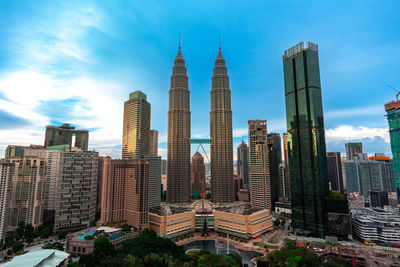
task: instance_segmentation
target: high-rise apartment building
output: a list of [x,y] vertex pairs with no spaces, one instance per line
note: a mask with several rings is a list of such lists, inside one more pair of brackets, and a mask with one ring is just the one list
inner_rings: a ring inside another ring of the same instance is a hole
[[69,145],[70,148],[76,147],[81,149],[84,151],[88,151],[89,133],[87,130],[81,130],[77,129],[69,124],[66,123],[60,126],[47,126],[46,129],[44,146],[46,147],[50,146],[63,145]]
[[337,192],[344,193],[344,190],[343,181],[341,156],[340,152],[328,152],[327,155],[328,175],[329,177],[330,189]]
[[168,139],[167,158],[168,162],[167,173],[167,203],[186,203],[190,201],[190,145],[191,131],[190,92],[188,88],[188,78],[184,59],[181,52],[180,44],[178,53],[175,59],[170,83],[168,121]]
[[98,167],[97,184],[97,190],[96,205],[96,209],[100,209],[101,208],[101,204],[102,198],[101,200],[102,195],[101,190],[102,192],[103,173],[104,157],[100,157],[99,155],[98,162]]
[[250,158],[249,162],[250,170],[250,201],[253,207],[264,209],[271,209],[271,186],[269,164],[269,162],[267,132],[267,125],[266,120],[248,120],[249,130],[248,138],[249,136]]
[[280,165],[282,162],[282,158],[281,139],[279,133],[270,133],[267,138],[268,142],[268,150],[270,177],[271,196],[271,200],[272,210],[274,210],[275,206],[275,202],[279,201],[280,193],[280,182],[281,178],[280,171]]
[[359,155],[358,154],[363,152],[362,147],[362,143],[360,142],[349,142],[345,144],[346,152],[346,156],[347,160],[354,160],[355,157]]
[[48,208],[50,209],[54,208],[55,212],[54,219],[54,227],[55,231],[79,229],[93,225],[95,221],[97,186],[98,166],[98,152],[92,151],[84,151],[77,149],[62,149],[58,152],[54,149],[52,157],[56,158],[59,163],[53,166],[57,168],[54,172],[55,176],[50,178],[56,180],[55,184],[54,205],[49,199]]
[[150,146],[149,153],[150,156],[158,156],[158,131],[156,130],[150,130],[149,135],[149,142]]
[[38,145],[20,146],[12,145],[8,145],[5,152],[5,157],[6,159],[15,158],[22,158],[25,156],[29,156],[34,155],[40,157],[41,157],[46,153],[42,154],[38,154],[37,151],[44,151],[44,146]]
[[6,238],[9,219],[9,208],[11,197],[12,181],[15,169],[14,164],[7,160],[0,160],[0,241],[2,241]]
[[125,101],[124,106],[123,132],[122,153],[122,158],[132,158],[134,159],[144,155],[149,155],[150,146],[149,146],[151,106],[149,102],[147,102],[147,96],[143,92],[139,91],[135,91],[129,95],[129,100]]
[[125,219],[127,224],[131,225],[135,227],[140,231],[145,229],[149,227],[149,186],[149,160],[145,159],[137,159],[134,163],[134,173],[127,177],[125,187],[126,185],[125,204]]
[[242,140],[242,142],[237,148],[237,174],[242,177],[243,184],[243,188],[248,190],[249,188],[249,149],[246,143]]
[[109,157],[104,157],[103,174],[102,201],[100,223],[105,223],[125,221],[129,224],[141,230],[148,227],[149,192],[149,160],[145,159],[112,159]]
[[393,101],[385,104],[385,109],[389,127],[390,140],[391,144],[391,149],[393,157],[393,164],[394,176],[398,201],[400,204],[400,101]]
[[294,231],[319,237],[324,237],[326,232],[326,204],[325,200],[329,192],[324,124],[318,56],[318,45],[309,42],[305,45],[303,41],[284,52],[283,58],[287,128],[289,133],[287,142],[290,174],[290,183],[292,210],[292,224]]
[[198,152],[197,152],[192,156],[191,169],[191,193],[195,198],[195,194],[199,194],[200,198],[205,199],[206,197],[206,191],[205,170],[204,157]]
[[136,160],[130,159],[112,159],[108,156],[103,158],[103,176],[102,191],[101,214],[100,223],[102,224],[123,221],[125,220],[125,203],[126,181],[128,175],[134,173],[134,164],[130,164]]
[[213,71],[211,97],[210,126],[210,134],[211,142],[210,146],[211,154],[211,198],[213,202],[220,203],[230,203],[234,202],[233,169],[233,150],[232,127],[231,92],[229,85],[229,77],[227,73],[227,69],[224,58],[221,52],[221,47],[219,47],[219,52],[215,61],[215,66]]
[[6,160],[14,165],[14,174],[12,179],[11,198],[9,204],[9,230],[15,230],[18,226],[19,222],[23,221],[26,224],[32,224],[33,227],[38,227],[42,222],[43,208],[45,189],[46,166],[45,159],[36,157],[25,157],[20,159],[12,159]]

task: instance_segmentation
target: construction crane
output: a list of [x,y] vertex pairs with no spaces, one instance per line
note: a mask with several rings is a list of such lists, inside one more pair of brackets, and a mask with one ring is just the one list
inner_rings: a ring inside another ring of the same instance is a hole
[[394,88],[390,85],[387,86],[389,87],[395,91],[396,93],[397,91],[396,97],[397,102],[398,100],[398,98],[400,94],[400,92]]

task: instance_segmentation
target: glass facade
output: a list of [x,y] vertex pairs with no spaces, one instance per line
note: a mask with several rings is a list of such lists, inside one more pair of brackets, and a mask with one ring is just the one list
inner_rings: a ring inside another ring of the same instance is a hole
[[389,131],[391,144],[391,148],[393,157],[393,166],[395,183],[397,194],[398,201],[400,204],[400,101],[395,101],[386,104],[385,109],[387,113],[387,118],[389,126]]
[[318,47],[310,42],[306,48],[302,42],[296,46],[286,51],[283,57],[287,124],[288,134],[287,139],[292,207],[292,226],[297,232],[320,237],[324,237],[326,232],[326,204],[325,199],[329,191],[327,165],[325,137],[318,57]]

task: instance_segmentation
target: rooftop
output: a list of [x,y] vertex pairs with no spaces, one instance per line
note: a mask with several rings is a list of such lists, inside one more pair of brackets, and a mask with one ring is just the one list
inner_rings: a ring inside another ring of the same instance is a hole
[[400,107],[400,101],[398,100],[396,101],[392,101],[388,103],[385,104],[385,111],[388,111],[392,109],[399,109]]
[[156,215],[163,216],[168,216],[172,215],[187,212],[192,210],[185,208],[187,207],[177,207],[162,203],[163,204],[165,204],[158,207],[150,208],[149,211],[151,213],[158,214]]
[[318,45],[310,42],[307,42],[306,45],[303,41],[299,43],[284,51],[283,60],[284,58],[284,60],[297,54],[301,52],[302,51],[310,49],[314,51],[318,52]]
[[8,267],[22,267],[20,266],[29,267],[52,267],[57,266],[63,261],[68,258],[69,254],[65,252],[57,250],[51,249],[43,249],[29,252],[19,256],[14,257],[12,261],[4,264],[1,266]]

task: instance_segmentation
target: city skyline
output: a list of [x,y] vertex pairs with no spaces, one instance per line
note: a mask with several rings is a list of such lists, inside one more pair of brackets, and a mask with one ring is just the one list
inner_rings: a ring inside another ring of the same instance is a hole
[[[199,4],[184,4],[156,19],[163,9],[151,4],[139,5],[124,3],[129,15],[117,6],[81,4],[50,4],[45,1],[33,6],[20,4],[16,12],[12,3],[2,8],[5,21],[1,22],[3,35],[0,49],[3,59],[0,67],[0,156],[4,155],[5,147],[9,144],[22,145],[41,144],[43,140],[42,132],[46,125],[67,123],[90,131],[91,139],[88,149],[95,149],[104,155],[121,158],[122,118],[122,106],[127,94],[136,90],[143,90],[154,109],[152,115],[153,128],[159,131],[159,153],[166,159],[167,105],[164,101],[168,95],[170,64],[176,53],[179,31],[182,36],[182,48],[186,61],[190,80],[192,119],[192,137],[209,137],[209,92],[211,88],[212,64],[218,44],[218,33],[221,33],[221,41],[231,78],[234,148],[247,138],[247,120],[251,118],[267,119],[270,132],[285,132],[283,85],[283,73],[280,56],[283,50],[303,40],[309,40],[318,44],[320,48],[321,74],[327,142],[327,151],[344,151],[345,140],[363,141],[364,151],[369,153],[380,152],[390,154],[388,129],[383,104],[395,99],[395,94],[387,85],[399,87],[398,71],[400,54],[396,49],[400,41],[394,30],[386,25],[396,25],[398,18],[394,15],[398,3],[390,0],[379,6],[343,3],[339,18],[346,22],[351,15],[353,23],[342,25],[335,16],[326,16],[336,11],[331,4],[322,4],[307,8],[297,7],[306,14],[314,14],[313,19],[293,20],[283,4],[276,5],[268,9],[256,3],[250,7],[234,3],[222,17],[214,18],[223,2],[213,6],[206,2]],[[250,103],[255,96],[265,98],[268,103],[248,109],[242,108],[243,103]],[[171,22],[183,9],[188,11],[175,22]],[[320,21],[321,26],[312,27],[314,19]],[[244,13],[241,18],[234,17],[239,10]],[[354,8],[363,11],[354,15]],[[196,23],[205,20],[213,18],[210,22]],[[79,18],[69,22],[70,16]],[[378,19],[384,12],[385,20]],[[343,38],[351,32],[352,38]],[[35,26],[28,27],[32,20]],[[285,32],[276,38],[278,32]],[[157,29],[166,29],[162,33]]]

